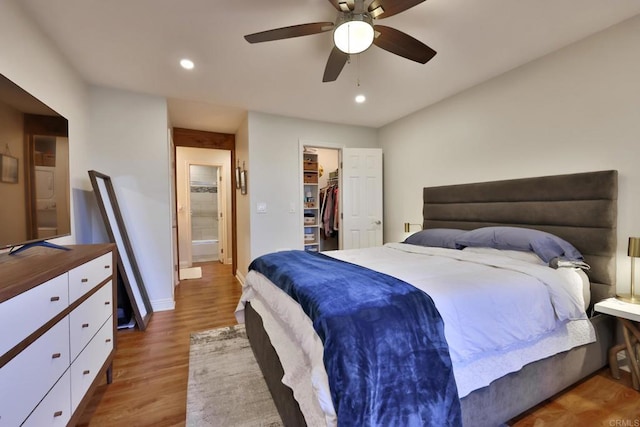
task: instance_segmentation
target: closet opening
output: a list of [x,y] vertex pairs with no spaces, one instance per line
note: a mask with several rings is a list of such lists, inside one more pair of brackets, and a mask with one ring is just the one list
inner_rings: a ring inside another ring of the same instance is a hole
[[318,252],[342,249],[342,239],[340,233],[341,216],[340,167],[341,149],[309,145],[304,145],[302,150],[303,160],[302,166],[303,172],[303,215],[304,237],[304,250]]
[[382,150],[378,148],[358,148],[304,141],[300,141],[300,194],[302,218],[300,229],[301,246],[308,251],[319,252],[337,249],[353,249],[383,245],[383,233]]

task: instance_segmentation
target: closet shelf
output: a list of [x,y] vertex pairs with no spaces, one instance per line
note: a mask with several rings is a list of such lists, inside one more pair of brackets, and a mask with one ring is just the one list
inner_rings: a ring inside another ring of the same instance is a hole
[[319,240],[320,236],[319,225],[319,218],[318,187],[319,173],[318,154],[309,152],[305,148],[302,165],[303,173],[303,246],[305,250],[315,252],[319,250]]

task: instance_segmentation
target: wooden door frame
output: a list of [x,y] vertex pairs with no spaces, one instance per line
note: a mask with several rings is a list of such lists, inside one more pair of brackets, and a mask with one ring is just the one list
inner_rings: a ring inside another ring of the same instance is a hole
[[[203,131],[181,128],[173,128],[174,158],[177,156],[177,147],[185,147],[226,150],[231,152],[231,163],[229,166],[232,171],[236,162],[235,147],[235,135],[215,132]],[[237,235],[236,212],[236,191],[232,191],[236,188],[235,174],[231,172],[231,210],[232,232],[231,240],[232,248],[232,271],[235,276],[237,267]],[[174,168],[174,188],[177,188],[177,168]],[[175,211],[177,212],[177,197],[175,197],[176,201]],[[179,264],[179,250],[178,252],[178,266]],[[179,246],[179,240],[175,243]]]

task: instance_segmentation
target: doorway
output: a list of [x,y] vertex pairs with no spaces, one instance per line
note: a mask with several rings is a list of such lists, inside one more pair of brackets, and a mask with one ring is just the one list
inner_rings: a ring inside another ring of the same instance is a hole
[[231,186],[230,151],[187,147],[176,147],[176,180],[179,266],[181,270],[192,267],[193,262],[219,261],[223,263],[231,263],[231,244],[227,238],[231,233],[227,218],[231,218],[230,200]]
[[[233,272],[237,269],[236,250],[236,233],[235,214],[236,192],[231,190],[236,186],[232,166],[235,160],[235,135],[178,128],[174,128],[172,133],[175,150],[175,212],[177,233],[176,244],[177,260],[175,270],[190,268],[193,262],[199,262],[199,258],[193,259],[194,248],[192,240],[217,240],[213,238],[198,238],[198,231],[192,228],[191,183],[190,170],[192,165],[217,168],[217,176],[215,180],[216,191],[212,189],[214,183],[208,182],[210,189],[199,190],[211,196],[217,194],[217,236],[218,258],[221,263],[231,264]],[[204,252],[211,253],[210,246]],[[192,234],[196,234],[196,239],[192,239]],[[215,210],[210,206],[209,211]],[[196,187],[201,183],[196,182]]]
[[301,195],[303,218],[303,235],[301,239],[305,250],[314,251],[325,251],[339,249],[352,249],[379,246],[383,244],[382,165],[382,150],[378,148],[353,148],[341,147],[328,143],[317,143],[310,141],[300,141]]
[[317,156],[318,166],[318,187],[319,219],[318,224],[320,228],[318,237],[319,239],[319,252],[325,251],[342,249],[341,238],[339,228],[340,218],[335,216],[340,212],[337,212],[335,208],[339,204],[340,190],[339,167],[341,154],[339,149],[318,147],[314,147]]

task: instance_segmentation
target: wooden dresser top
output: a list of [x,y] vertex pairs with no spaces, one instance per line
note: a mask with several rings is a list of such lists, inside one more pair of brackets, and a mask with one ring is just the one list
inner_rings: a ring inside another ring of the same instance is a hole
[[19,253],[11,255],[7,253],[0,254],[0,303],[45,282],[110,251],[116,251],[115,244],[109,243],[107,244],[81,245],[65,245],[69,251],[42,247],[33,247]]

